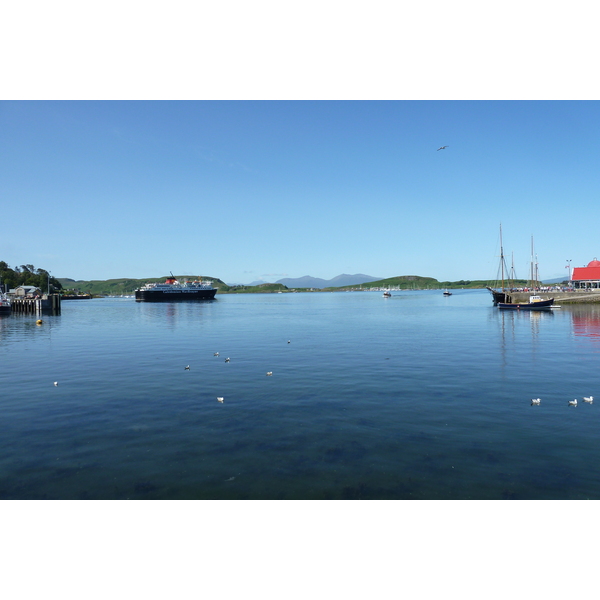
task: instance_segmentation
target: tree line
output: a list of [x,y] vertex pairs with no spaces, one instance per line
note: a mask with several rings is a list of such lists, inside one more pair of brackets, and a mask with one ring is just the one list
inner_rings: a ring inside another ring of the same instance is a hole
[[0,284],[4,285],[7,291],[23,285],[30,286],[34,286],[45,292],[50,288],[50,292],[61,290],[62,286],[59,280],[49,275],[48,271],[41,268],[36,268],[30,264],[18,266],[14,268],[10,268],[6,262],[0,260]]

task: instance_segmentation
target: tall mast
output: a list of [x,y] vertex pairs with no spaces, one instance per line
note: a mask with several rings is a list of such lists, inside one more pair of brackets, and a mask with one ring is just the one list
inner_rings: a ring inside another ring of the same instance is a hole
[[533,236],[531,236],[531,263],[530,267],[531,273],[531,288],[535,289],[534,268],[534,253]]
[[502,231],[502,227],[500,223],[500,246],[501,256],[500,254],[501,262],[502,282],[501,291],[504,291],[504,256],[503,252]]

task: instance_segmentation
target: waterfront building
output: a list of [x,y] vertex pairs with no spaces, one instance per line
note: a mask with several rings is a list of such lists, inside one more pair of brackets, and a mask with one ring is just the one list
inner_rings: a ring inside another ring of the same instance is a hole
[[573,269],[572,278],[573,287],[579,289],[600,289],[600,262],[595,258],[585,267],[576,267]]
[[31,286],[23,285],[16,288],[8,290],[9,295],[19,298],[41,296],[42,294],[41,290],[35,286]]

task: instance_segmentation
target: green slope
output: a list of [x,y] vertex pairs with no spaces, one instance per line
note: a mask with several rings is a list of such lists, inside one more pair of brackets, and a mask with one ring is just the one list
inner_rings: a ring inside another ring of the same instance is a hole
[[[137,289],[147,283],[152,282],[164,282],[168,276],[156,278],[136,279],[124,278],[120,279],[98,280],[94,280],[88,281],[63,278],[59,280],[62,285],[64,290],[74,290],[95,295],[130,295]],[[217,278],[202,276],[202,279],[211,280],[214,286],[220,291],[229,287],[223,282]],[[184,279],[195,280],[200,278],[192,275],[175,276],[179,281],[186,281]]]

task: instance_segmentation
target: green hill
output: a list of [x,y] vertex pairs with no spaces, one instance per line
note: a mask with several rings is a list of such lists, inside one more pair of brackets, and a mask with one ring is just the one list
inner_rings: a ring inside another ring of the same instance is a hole
[[[93,280],[89,281],[64,278],[59,280],[64,290],[74,290],[95,295],[130,295],[137,289],[147,283],[154,282],[161,283],[165,281],[167,276],[156,278],[134,279],[127,278],[103,280]],[[207,280],[211,280],[216,288],[220,291],[225,291],[230,288],[218,278],[202,276],[201,279]],[[175,276],[180,281],[200,279],[200,277],[189,275]]]
[[[326,291],[342,291],[352,289],[361,289],[365,290],[377,288],[416,289],[479,289],[498,286],[496,280],[461,280],[452,282],[450,281],[438,281],[436,278],[407,275],[408,276],[398,276],[361,284],[360,286],[349,286],[338,288],[326,288]],[[515,287],[519,287],[527,285],[527,280],[516,280],[512,283]]]

